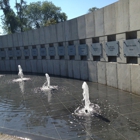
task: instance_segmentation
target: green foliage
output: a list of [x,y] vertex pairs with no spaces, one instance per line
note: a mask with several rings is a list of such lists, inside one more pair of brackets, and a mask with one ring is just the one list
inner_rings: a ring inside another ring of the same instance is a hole
[[89,13],[94,12],[94,11],[100,9],[96,7],[93,7],[88,10]]

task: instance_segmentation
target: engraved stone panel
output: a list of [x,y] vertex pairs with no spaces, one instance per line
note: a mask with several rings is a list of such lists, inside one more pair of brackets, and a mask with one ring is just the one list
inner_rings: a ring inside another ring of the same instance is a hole
[[124,54],[124,56],[139,56],[140,54],[140,39],[133,39],[129,40],[125,40],[123,44]]
[[58,49],[58,55],[60,56],[64,56],[65,54],[65,48],[63,46],[59,46]]
[[106,45],[106,52],[107,56],[118,56],[119,54],[119,42],[117,41],[113,41],[111,42],[107,42]]
[[24,49],[24,56],[29,56],[30,54],[29,50],[28,49]]
[[102,52],[102,44],[100,43],[93,43],[91,46],[91,52],[93,56],[101,56]]
[[46,56],[47,52],[46,54],[46,48],[40,48],[40,55],[42,56]]
[[49,47],[48,49],[50,57],[51,56],[55,56],[55,48],[54,47]]
[[87,45],[86,44],[83,44],[79,45],[79,55],[84,56],[86,56],[88,53]]
[[37,50],[38,49],[34,48],[32,50],[32,56],[37,56],[38,54]]
[[3,49],[3,51],[0,51],[0,57],[6,57],[6,53]]
[[68,46],[68,54],[69,56],[73,56],[76,55],[76,49],[74,45],[70,45],[72,46]]
[[8,55],[9,57],[13,57],[14,55],[14,50],[8,50]]
[[15,51],[17,58],[19,56],[20,58],[21,54],[21,50],[17,50]]

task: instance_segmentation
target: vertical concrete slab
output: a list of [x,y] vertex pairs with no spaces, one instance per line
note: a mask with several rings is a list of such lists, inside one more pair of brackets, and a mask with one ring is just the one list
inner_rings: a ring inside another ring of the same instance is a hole
[[80,79],[80,65],[79,61],[73,61],[73,70],[74,78],[76,79]]
[[94,11],[95,21],[94,19],[95,23],[95,36],[103,36],[104,34],[104,8],[101,8],[101,9]]
[[122,90],[124,90],[130,92],[131,92],[131,65],[125,64],[123,64],[117,63],[117,67],[118,81],[118,88]]
[[17,68],[16,65],[16,60],[9,60],[12,73],[13,72],[15,72]]
[[126,63],[126,57],[124,57],[123,44],[124,39],[125,41],[125,33],[121,34],[117,34],[116,36],[116,40],[120,41],[119,42],[119,56],[117,58],[117,62],[124,63]]
[[49,26],[50,38],[50,43],[58,42],[57,41],[57,33],[56,24],[54,25]]
[[82,80],[86,80],[86,82],[89,78],[88,72],[89,74],[88,69],[88,61],[81,61],[79,62],[80,64],[80,76]]
[[3,48],[2,39],[4,37],[0,36],[0,48]]
[[130,31],[137,30],[139,30],[140,28],[140,23],[139,25],[140,21],[139,15],[140,11],[140,1],[138,0],[129,0],[129,12],[130,26]]
[[42,72],[45,73],[43,74],[48,73],[48,71],[47,60],[42,60]]
[[105,35],[114,34],[116,33],[116,3],[114,3],[108,6],[104,7],[104,23]]
[[107,81],[107,85],[113,87],[118,88],[118,80],[117,67],[117,63],[113,62],[111,63],[106,63],[106,73]]
[[40,44],[45,44],[46,43],[45,40],[45,36],[44,31],[45,27],[41,27],[39,30],[40,40]]
[[132,64],[131,67],[131,91],[132,93],[140,95],[140,85],[139,87],[140,83],[140,72],[139,74],[140,70],[140,66],[137,64]]
[[68,22],[70,22],[71,36],[71,40],[77,40],[78,38],[78,25],[77,18],[71,20]]
[[49,74],[53,75],[54,73],[54,71],[53,66],[54,68],[53,64],[53,60],[47,60],[48,71],[48,75]]
[[68,77],[68,70],[67,67],[68,69],[67,64],[67,60],[60,60],[60,75],[66,77]]
[[35,29],[34,31],[33,29],[33,33],[34,39],[33,37],[34,40],[33,45],[37,45],[40,44],[40,40],[39,31],[41,29]]
[[25,60],[26,72],[32,72],[32,66],[30,60]]
[[31,64],[31,68],[33,73],[37,73],[37,60],[30,60]]
[[60,76],[60,64],[59,60],[53,60],[53,64],[54,68],[53,67],[54,71],[54,75]]
[[2,41],[3,47],[7,47],[7,46],[8,42],[7,44],[8,41],[6,36],[8,35],[4,35],[3,37],[2,35]]
[[106,73],[106,62],[97,62],[97,73],[98,79],[98,83],[106,85],[107,84]]
[[131,30],[129,29],[130,25],[129,10],[129,0],[119,0],[116,4],[116,33],[120,33],[125,32]]
[[69,60],[68,63],[68,77],[73,78],[74,78],[73,65],[73,60]]
[[24,45],[23,42],[23,34],[22,33],[18,33],[17,36],[18,42],[18,46],[21,47]]
[[92,12],[90,13],[85,15],[86,31],[86,38],[94,37],[95,35],[95,25],[94,16],[94,12]]
[[42,60],[37,60],[37,73],[43,73]]
[[96,82],[98,82],[97,69],[97,62],[95,61],[88,61],[88,73],[89,81]]
[[0,60],[0,71],[6,71],[5,62],[6,61]]
[[6,71],[11,71],[11,67],[10,62],[9,60],[5,60],[5,67]]
[[23,46],[28,46],[29,45],[29,41],[28,38],[29,40],[28,33],[27,32],[23,32],[22,35],[23,42]]
[[14,47],[13,42],[12,34],[8,34],[7,37],[8,37],[7,46],[8,47]]
[[48,27],[44,27],[44,33],[45,39],[45,43],[50,43],[51,42],[50,37],[50,26],[46,26]]
[[79,39],[83,39],[86,38],[86,26],[85,19],[85,15],[84,15],[82,16],[81,16],[77,18],[78,32],[78,37]]
[[64,28],[65,34],[64,32],[65,38],[66,41],[72,40],[71,35],[71,25],[70,27],[71,23],[70,25],[70,19],[69,21],[65,21],[64,24]]
[[29,41],[29,45],[33,45],[34,43],[34,39],[33,30],[29,30],[28,33],[29,39],[28,37]]
[[64,22],[59,22],[61,23],[56,24],[56,26],[57,32],[56,30],[57,34],[57,40],[58,42],[62,42],[65,41],[65,37],[64,28]]

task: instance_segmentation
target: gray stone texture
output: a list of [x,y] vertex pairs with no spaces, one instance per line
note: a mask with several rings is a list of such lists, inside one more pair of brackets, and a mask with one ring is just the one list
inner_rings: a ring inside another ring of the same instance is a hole
[[16,70],[16,60],[9,60],[11,69],[11,71],[15,72]]
[[96,82],[98,82],[97,71],[97,62],[93,61],[88,61],[88,73],[89,81]]
[[7,47],[13,47],[13,41],[12,34],[8,34],[7,37]]
[[26,72],[32,72],[32,69],[31,60],[25,60]]
[[2,44],[4,48],[7,47],[7,43],[8,45],[7,40],[7,35],[3,35],[5,36],[2,36]]
[[56,25],[51,25],[50,27],[49,25],[49,29],[50,39],[49,37],[50,41],[48,42],[52,43],[57,42],[57,32]]
[[11,71],[11,67],[10,62],[9,60],[5,60],[5,67],[6,71]]
[[102,8],[99,10],[94,11],[94,15],[95,19],[94,22],[95,20],[95,36],[100,36],[104,35],[105,31],[104,33],[104,8]]
[[5,62],[6,61],[0,60],[0,71],[6,71]]
[[130,31],[137,30],[139,30],[140,28],[140,20],[139,16],[140,10],[140,1],[138,0],[129,0],[129,12],[130,26]]
[[130,30],[130,24],[129,19],[130,21],[129,14],[129,0],[119,0],[116,4],[116,33],[120,33],[125,32]]
[[86,38],[94,37],[95,35],[95,25],[94,16],[94,12],[92,12],[90,13],[85,15],[85,19],[86,33]]
[[140,85],[139,87],[140,83],[140,74],[139,76],[140,72],[139,74],[140,70],[140,66],[137,64],[132,64],[131,67],[131,89],[132,93],[134,93],[140,95]]
[[79,79],[80,79],[80,65],[79,61],[73,61],[73,71],[74,77],[72,78]]
[[48,72],[48,74],[53,75],[54,73],[54,69],[52,68],[54,68],[53,64],[53,60],[47,60]]
[[[22,33],[18,33],[17,36],[18,41],[18,45],[19,47],[23,47],[23,34]],[[28,35],[28,32],[27,33]]]
[[71,33],[71,28],[70,24],[71,26],[70,21],[69,19],[68,21],[64,22],[64,30],[65,40],[67,41],[72,40]]
[[73,60],[69,60],[68,63],[68,77],[73,78],[74,77],[73,66]]
[[29,39],[28,37],[29,43],[29,45],[33,45],[34,43],[34,38],[33,33],[34,31],[33,30],[29,30],[28,33]]
[[41,27],[39,30],[39,37],[40,41],[39,39],[40,43],[39,41],[40,44],[45,44],[46,42],[45,41],[46,37],[44,31],[45,27]]
[[104,23],[105,35],[114,34],[116,33],[116,3],[115,3],[113,4],[112,4],[108,6],[104,7]]
[[130,92],[131,92],[131,65],[127,64],[128,65],[124,64],[119,64],[118,62],[117,67],[118,81],[118,88],[122,90],[124,90]]
[[45,43],[50,43],[51,41],[50,30],[50,26],[46,26],[48,27],[44,27],[44,31],[45,41],[44,39]]
[[37,73],[42,73],[43,72],[42,61],[43,60],[38,60],[36,61],[37,67]]
[[60,60],[60,75],[66,77],[67,77],[68,70],[67,69],[67,60]]
[[59,76],[60,76],[60,61],[58,60],[53,60],[53,63],[54,75]]
[[107,85],[110,86],[117,88],[118,88],[118,80],[117,67],[117,63],[113,62],[109,62],[111,63],[106,63],[106,71]]
[[43,60],[41,61],[42,63],[42,72],[45,73],[43,74],[48,73],[47,60]]
[[31,64],[31,68],[33,73],[37,73],[37,60],[30,60]]
[[65,37],[64,26],[64,22],[60,22],[62,23],[58,23],[56,26],[56,28],[57,32],[56,30],[57,34],[57,40],[58,42],[62,42],[65,41]]
[[69,21],[70,22],[71,36],[71,40],[77,40],[78,38],[78,27],[77,18],[75,18]]
[[107,85],[105,84],[107,84],[106,73],[106,62],[97,62],[97,71],[98,83],[103,84]]
[[88,72],[88,61],[79,61],[80,65],[80,79],[88,81],[89,77]]
[[86,26],[85,19],[85,15],[84,15],[82,16],[81,16],[77,18],[78,32],[78,38],[81,39],[85,39],[86,37]]
[[33,44],[33,45],[37,45],[40,44],[40,38],[39,33],[40,29],[35,29],[37,30],[33,30],[33,38],[34,36],[33,41],[34,39]]
[[23,42],[23,46],[28,46],[29,45],[29,41],[28,32],[23,32],[22,35]]

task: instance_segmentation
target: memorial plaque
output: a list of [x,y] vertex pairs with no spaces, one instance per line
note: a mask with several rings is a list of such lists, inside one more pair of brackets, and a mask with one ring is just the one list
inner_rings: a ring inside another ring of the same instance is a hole
[[6,57],[6,54],[4,50],[2,51],[0,51],[0,57]]
[[29,56],[30,54],[29,49],[24,49],[24,56]]
[[130,56],[134,57],[132,56],[136,57],[140,56],[140,39],[132,39],[130,40],[125,40],[123,44],[124,54],[124,56],[129,56],[132,57]]
[[8,57],[13,57],[14,55],[14,50],[8,50]]
[[15,52],[17,57],[20,57],[21,55],[21,50],[16,50],[16,52]]
[[113,41],[111,42],[107,42],[106,45],[106,52],[107,56],[118,56],[119,54],[119,42],[117,41]]
[[93,43],[91,46],[91,52],[93,56],[101,56],[102,52],[102,44],[100,43]]
[[50,57],[51,56],[55,56],[55,48],[54,47],[49,47],[48,49]]
[[79,55],[84,56],[86,56],[88,53],[87,45],[86,44],[83,44],[79,45]]
[[76,49],[74,45],[70,45],[72,46],[68,46],[68,54],[69,56],[73,56],[76,55]]
[[46,48],[40,48],[40,55],[42,56],[46,56],[47,52],[46,54]]
[[32,56],[37,56],[38,55],[37,48],[33,48],[32,51]]
[[65,54],[65,48],[63,46],[59,46],[58,49],[58,55],[60,56],[64,56]]

